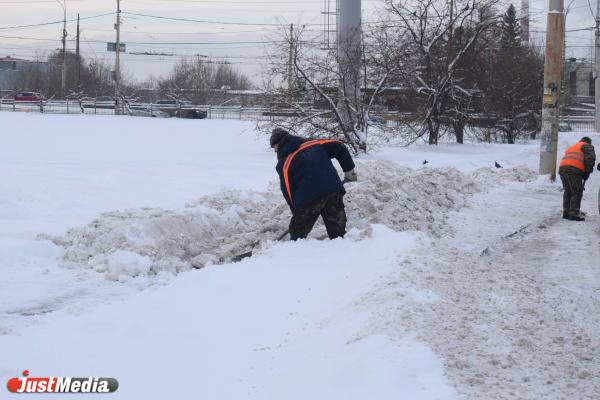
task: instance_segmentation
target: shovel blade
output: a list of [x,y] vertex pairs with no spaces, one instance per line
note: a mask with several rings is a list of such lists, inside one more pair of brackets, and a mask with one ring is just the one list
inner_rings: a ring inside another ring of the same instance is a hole
[[244,259],[252,256],[252,251],[248,251],[250,252],[243,253],[232,257],[231,262],[238,262]]

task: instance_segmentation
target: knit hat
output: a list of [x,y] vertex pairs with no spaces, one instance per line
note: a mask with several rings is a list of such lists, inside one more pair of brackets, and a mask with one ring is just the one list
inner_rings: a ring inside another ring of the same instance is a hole
[[270,139],[270,145],[272,148],[276,146],[278,144],[285,138],[289,135],[290,135],[289,132],[281,128],[275,128],[272,132]]
[[589,144],[592,144],[592,142],[590,138],[588,137],[584,137],[579,141],[585,142]]

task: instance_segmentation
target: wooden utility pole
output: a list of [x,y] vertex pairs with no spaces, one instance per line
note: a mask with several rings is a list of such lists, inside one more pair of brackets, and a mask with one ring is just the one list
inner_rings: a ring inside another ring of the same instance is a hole
[[120,12],[121,14],[120,5],[120,0],[117,0],[117,17],[115,26],[116,34],[116,43],[115,66],[114,76],[115,86],[115,115],[121,115],[120,86],[120,19]]
[[559,121],[559,105],[561,85],[561,76],[563,71],[562,62],[565,29],[564,8],[564,0],[550,0],[547,21],[544,75],[544,84],[541,133],[540,166],[539,171],[541,175],[549,175],[553,182],[556,178],[558,133]]

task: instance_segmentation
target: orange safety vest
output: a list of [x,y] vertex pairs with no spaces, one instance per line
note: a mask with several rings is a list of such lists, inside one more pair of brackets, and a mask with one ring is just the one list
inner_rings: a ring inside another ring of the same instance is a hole
[[293,206],[293,201],[291,193],[291,189],[289,179],[289,169],[292,162],[295,156],[300,152],[312,146],[324,144],[334,142],[340,142],[336,140],[311,140],[301,144],[296,151],[288,155],[284,163],[283,167],[283,171],[284,181],[289,200]]
[[567,149],[563,158],[560,164],[560,167],[565,166],[571,166],[576,168],[584,172],[585,172],[584,158],[584,154],[581,147],[587,143],[584,142],[579,142]]

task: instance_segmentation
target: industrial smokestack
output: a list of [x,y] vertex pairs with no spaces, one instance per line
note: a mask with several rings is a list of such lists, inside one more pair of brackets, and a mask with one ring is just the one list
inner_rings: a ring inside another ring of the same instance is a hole
[[521,5],[520,31],[521,39],[523,43],[528,43],[529,41],[529,0],[522,0]]
[[[361,0],[339,0],[338,39],[337,43],[338,47],[338,59],[340,71],[340,102],[344,101],[344,97],[349,103],[355,105],[360,97],[360,75],[361,53]],[[347,112],[344,112],[342,116],[347,124],[351,119]],[[347,107],[340,107],[344,109]]]

